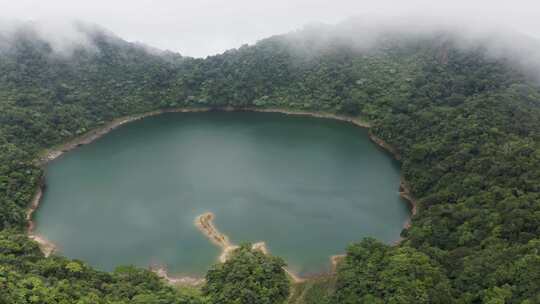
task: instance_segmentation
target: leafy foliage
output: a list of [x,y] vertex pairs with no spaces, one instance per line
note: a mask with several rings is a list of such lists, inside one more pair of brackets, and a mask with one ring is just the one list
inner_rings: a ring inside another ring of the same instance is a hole
[[120,267],[115,271],[111,273],[100,272],[92,269],[82,261],[69,260],[56,256],[48,258],[43,257],[35,242],[31,241],[24,235],[5,230],[0,233],[0,303],[86,303],[90,304],[121,303],[160,303],[193,304],[202,303],[199,297],[193,296],[164,285],[156,274],[149,271],[130,267]]
[[395,250],[372,239],[365,239],[360,243],[349,247],[345,261],[341,263],[338,275],[338,291],[335,296],[335,303],[351,304],[356,303],[451,303],[453,298],[449,281],[439,266],[426,255],[410,247],[402,247]]
[[[35,298],[50,302],[48,293],[40,294],[44,286],[63,301],[135,301],[152,303],[176,294],[162,285],[150,274],[136,270],[124,280],[122,274],[97,272],[79,261],[69,261],[56,257],[45,259],[38,254],[36,246],[21,234],[25,226],[25,210],[43,174],[42,169],[35,161],[42,150],[84,133],[117,117],[159,109],[182,107],[274,108],[332,113],[362,117],[373,125],[371,132],[394,147],[400,154],[403,175],[417,201],[418,214],[413,217],[411,227],[402,232],[403,242],[391,248],[368,239],[349,247],[347,257],[338,272],[334,300],[340,303],[540,303],[540,89],[507,61],[488,56],[482,47],[463,49],[453,37],[444,34],[421,37],[382,36],[370,49],[357,49],[350,43],[332,41],[320,42],[316,34],[305,40],[301,34],[270,37],[258,43],[204,59],[186,58],[169,54],[154,54],[100,31],[87,33],[96,49],[76,49],[71,56],[59,56],[29,29],[20,29],[0,50],[0,226],[2,230],[0,273],[4,302],[24,303]],[[245,299],[234,291],[238,286],[225,291],[216,276],[246,272],[250,277],[238,279],[238,283],[250,286],[261,279],[261,274],[242,268],[242,263],[231,263],[211,270],[208,294]],[[264,258],[242,258],[256,270],[254,259],[264,264]],[[131,294],[122,284],[141,292]]]
[[203,289],[204,294],[209,296],[211,303],[222,304],[246,304],[250,303],[273,304],[277,304],[284,303],[289,294],[289,281],[284,269],[285,263],[281,258],[269,256],[258,250],[252,250],[250,244],[245,244],[233,252],[231,258],[224,263],[218,264],[208,271],[206,278],[207,282]]

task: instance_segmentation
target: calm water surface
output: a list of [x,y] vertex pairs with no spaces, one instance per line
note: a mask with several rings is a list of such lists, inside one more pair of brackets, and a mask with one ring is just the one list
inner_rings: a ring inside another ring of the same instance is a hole
[[209,242],[193,225],[195,216],[208,211],[215,213],[217,227],[235,243],[266,241],[271,252],[284,258],[291,268],[302,274],[311,274],[329,269],[329,255],[343,253],[347,244],[367,236],[375,237],[389,243],[396,240],[408,216],[408,208],[398,195],[399,165],[368,139],[366,130],[339,121],[265,113],[225,113],[211,112],[166,114],[125,125],[91,144],[79,148],[48,165],[46,176],[47,186],[41,206],[36,213],[37,232],[59,245],[61,253],[69,257],[81,259],[102,270],[111,270],[121,264],[133,264],[144,267],[153,264],[166,264],[171,273],[201,275],[215,262],[220,250]]

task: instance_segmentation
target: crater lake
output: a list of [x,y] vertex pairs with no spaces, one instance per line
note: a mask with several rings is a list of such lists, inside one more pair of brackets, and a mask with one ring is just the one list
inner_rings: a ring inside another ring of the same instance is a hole
[[264,241],[272,254],[282,257],[292,270],[304,276],[330,270],[330,255],[344,253],[347,245],[366,237],[373,237],[389,243],[399,240],[399,235],[409,216],[409,206],[399,196],[400,171],[398,162],[368,138],[367,130],[342,121],[274,113],[242,112],[201,112],[197,113],[168,113],[123,125],[90,144],[79,147],[47,165],[45,179],[46,187],[39,209],[35,212],[36,232],[56,244],[61,254],[82,260],[100,269],[111,270],[120,265],[133,264],[138,266],[165,265],[171,274],[201,276],[216,262],[221,249],[210,242],[193,224],[197,216],[206,212],[214,213],[216,227],[234,243]]

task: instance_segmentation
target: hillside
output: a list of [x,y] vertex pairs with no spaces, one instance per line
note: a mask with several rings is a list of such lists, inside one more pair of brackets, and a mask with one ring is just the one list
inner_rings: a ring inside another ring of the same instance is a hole
[[[118,117],[160,109],[183,107],[277,108],[342,114],[370,121],[372,133],[394,147],[399,153],[403,176],[417,201],[418,211],[410,228],[402,232],[403,242],[393,247],[368,238],[350,246],[332,284],[314,284],[310,291],[323,296],[305,296],[313,303],[540,303],[540,88],[523,72],[514,66],[510,58],[490,56],[485,46],[463,47],[456,36],[447,32],[412,35],[384,32],[369,38],[369,43],[362,44],[355,35],[339,35],[329,28],[314,28],[266,39],[255,44],[203,59],[158,52],[125,41],[105,31],[82,27],[80,31],[92,45],[75,46],[69,54],[60,54],[29,25],[0,37],[0,247],[0,303],[200,303],[200,295],[168,287],[149,271],[125,267],[114,273],[99,272],[79,261],[70,261],[61,257],[43,258],[35,243],[25,237],[26,209],[44,172],[36,161],[42,150],[84,133]],[[216,300],[216,288],[211,293],[210,303],[228,303]],[[233,269],[242,263],[234,263],[223,269]]]

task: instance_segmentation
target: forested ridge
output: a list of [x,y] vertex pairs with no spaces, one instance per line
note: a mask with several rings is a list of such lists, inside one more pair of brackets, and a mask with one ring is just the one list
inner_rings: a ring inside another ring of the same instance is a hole
[[[384,33],[363,49],[351,37],[320,35],[313,30],[271,37],[257,43],[203,59],[183,57],[178,54],[152,51],[95,28],[80,28],[93,45],[73,48],[69,54],[59,54],[28,25],[9,35],[0,35],[0,303],[280,303],[286,301],[300,303],[540,303],[540,89],[535,81],[512,64],[512,59],[491,56],[485,46],[462,47],[456,36],[445,32],[410,36]],[[124,266],[111,273],[96,271],[82,261],[74,261],[58,256],[44,258],[35,243],[26,237],[26,210],[42,177],[43,169],[36,160],[42,151],[98,127],[115,118],[154,110],[179,107],[275,108],[340,114],[363,118],[372,125],[371,132],[396,148],[400,155],[402,174],[417,202],[418,213],[412,218],[412,226],[402,232],[403,241],[393,247],[368,238],[351,244],[335,275],[324,276],[292,288],[289,300],[280,260],[251,252],[245,245],[228,264],[215,266],[207,275],[208,285],[200,291],[170,288],[151,272]]]

